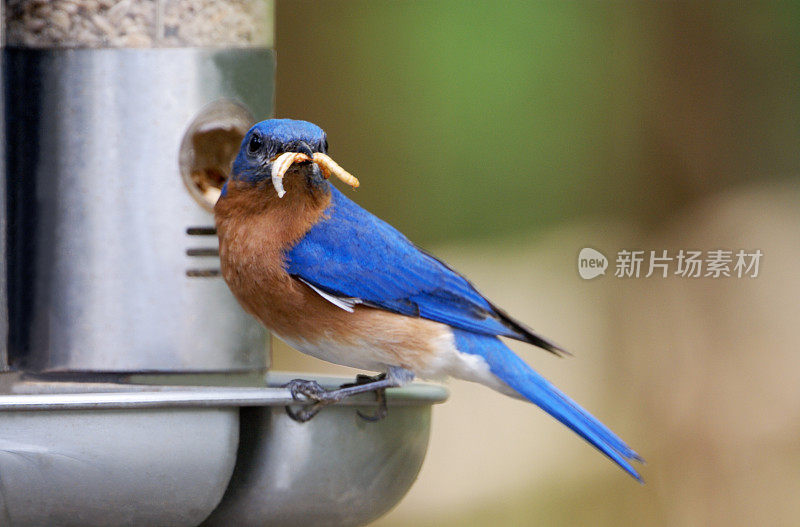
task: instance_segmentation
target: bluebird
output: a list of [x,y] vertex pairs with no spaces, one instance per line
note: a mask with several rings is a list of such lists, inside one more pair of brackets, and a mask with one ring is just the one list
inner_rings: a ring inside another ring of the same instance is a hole
[[540,336],[482,296],[469,281],[441,261],[419,249],[396,229],[357,205],[327,181],[332,174],[354,188],[360,183],[330,158],[325,131],[310,122],[276,118],[256,124],[247,133],[214,209],[223,277],[241,305],[275,335],[297,350],[333,363],[379,373],[376,377],[360,376],[356,383],[328,392],[313,381],[295,380],[288,385],[296,399],[307,398],[316,403],[290,415],[301,422],[311,418],[321,407],[354,394],[400,386],[415,378],[434,379],[453,377],[480,383],[504,394],[532,402],[585,439],[638,480],[639,476],[631,463],[642,459],[608,428],[547,381],[510,350],[498,336],[526,342],[558,355],[565,353],[560,347]]

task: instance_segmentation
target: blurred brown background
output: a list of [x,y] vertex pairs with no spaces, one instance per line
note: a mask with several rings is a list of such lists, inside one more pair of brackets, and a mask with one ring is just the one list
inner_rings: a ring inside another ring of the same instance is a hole
[[[375,525],[798,525],[800,518],[800,364],[796,330],[800,302],[800,3],[502,3],[346,1],[277,1],[277,116],[311,120],[327,130],[333,157],[363,182],[354,199],[466,274],[491,299],[577,355],[561,361],[531,347],[512,345],[523,357],[621,435],[648,460],[643,472],[647,485],[641,487],[562,426],[533,407],[464,382],[451,382],[452,400],[435,408],[430,451],[417,483],[405,500]],[[615,278],[614,257],[620,249],[762,250],[763,256],[758,278]],[[577,273],[577,253],[587,245],[603,251],[611,262],[607,275],[585,282]],[[275,368],[351,374],[277,345]]]

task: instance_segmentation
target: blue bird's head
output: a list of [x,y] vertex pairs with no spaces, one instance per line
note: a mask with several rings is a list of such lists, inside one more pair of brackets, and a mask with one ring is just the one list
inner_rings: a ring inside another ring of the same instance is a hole
[[253,126],[244,137],[239,153],[233,164],[232,178],[244,181],[258,181],[270,175],[263,169],[269,164],[280,154],[287,152],[303,153],[310,157],[316,152],[327,153],[327,141],[325,132],[317,126],[305,121],[286,119],[273,119],[260,122]]
[[[307,187],[313,189],[327,188],[325,181],[332,173],[352,186],[358,186],[357,180],[342,169],[327,154],[328,145],[326,134],[320,127],[305,121],[286,119],[271,119],[256,124],[248,131],[243,140],[238,154],[233,164],[230,178],[236,185],[257,186],[268,179],[272,180],[272,185],[279,197],[284,196],[283,180],[285,175],[300,176]],[[228,183],[223,189],[223,196],[227,193]],[[269,192],[269,186],[265,185],[265,190]]]

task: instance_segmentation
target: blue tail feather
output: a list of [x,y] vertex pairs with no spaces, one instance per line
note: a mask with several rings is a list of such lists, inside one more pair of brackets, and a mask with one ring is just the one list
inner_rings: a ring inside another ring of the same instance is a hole
[[637,480],[643,481],[629,461],[642,461],[639,456],[609,429],[531,368],[497,338],[472,333],[453,328],[457,348],[463,352],[478,355],[484,358],[488,364],[492,373],[525,398],[538,406],[578,434],[615,462]]

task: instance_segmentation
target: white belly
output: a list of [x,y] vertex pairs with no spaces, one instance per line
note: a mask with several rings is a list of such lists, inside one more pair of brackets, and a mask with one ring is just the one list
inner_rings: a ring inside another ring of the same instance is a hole
[[286,338],[280,335],[274,334],[294,349],[311,356],[331,363],[374,372],[385,372],[391,364],[381,359],[387,359],[365,344],[361,345],[350,345],[331,340],[311,344],[304,340]]
[[451,377],[482,384],[508,395],[519,396],[490,371],[490,367],[483,357],[458,351],[455,346],[455,340],[451,331],[447,329],[431,342],[429,352],[424,354],[425,360],[415,359],[420,356],[419,350],[404,350],[395,344],[390,353],[374,343],[346,344],[331,339],[313,344],[303,340],[289,339],[276,334],[282,340],[299,351],[328,362],[341,365],[374,372],[386,372],[391,365],[411,370],[418,379],[441,381]]

